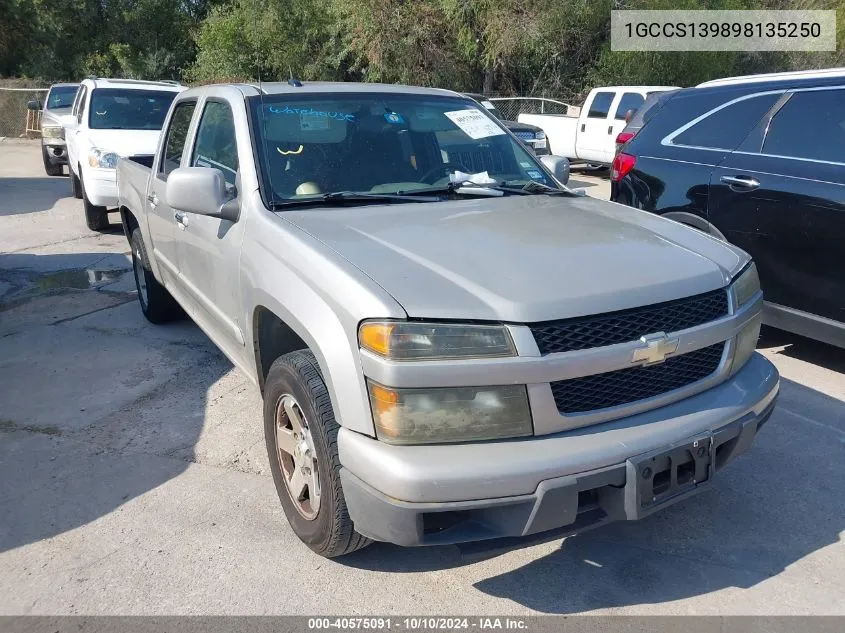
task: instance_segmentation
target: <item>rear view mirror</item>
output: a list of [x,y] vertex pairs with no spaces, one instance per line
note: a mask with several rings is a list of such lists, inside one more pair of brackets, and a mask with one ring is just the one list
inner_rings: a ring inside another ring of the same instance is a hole
[[569,179],[570,167],[569,161],[566,157],[551,155],[544,155],[539,158],[543,164],[552,174],[561,185],[566,185]]
[[28,110],[35,111],[41,110],[41,105],[39,101],[37,100],[29,100],[26,105]]
[[166,198],[168,206],[175,211],[180,210],[234,222],[238,220],[240,208],[238,200],[229,193],[223,173],[218,169],[202,167],[184,167],[173,170],[168,176],[166,186]]

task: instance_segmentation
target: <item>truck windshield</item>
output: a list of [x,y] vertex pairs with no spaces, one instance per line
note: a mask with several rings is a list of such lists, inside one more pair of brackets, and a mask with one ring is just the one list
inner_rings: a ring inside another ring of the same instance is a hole
[[458,172],[473,176],[475,182],[493,182],[516,188],[534,182],[553,187],[555,183],[532,155],[509,135],[499,121],[474,102],[463,98],[394,94],[334,94],[268,95],[249,98],[256,148],[266,201],[274,202],[342,192],[397,193],[431,188],[464,178]]
[[66,108],[70,108],[73,104],[76,94],[78,90],[78,86],[55,86],[50,89],[46,105],[46,109],[50,110]]
[[93,129],[115,129],[160,130],[169,108],[177,93],[173,91],[161,91],[109,88],[98,88],[93,90],[90,104],[89,127]]

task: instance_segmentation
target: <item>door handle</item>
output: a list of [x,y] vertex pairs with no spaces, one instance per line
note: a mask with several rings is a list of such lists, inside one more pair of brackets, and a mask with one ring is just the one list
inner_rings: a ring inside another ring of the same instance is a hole
[[188,216],[184,212],[176,211],[174,214],[174,218],[178,225],[183,229],[187,227],[188,223]]
[[613,127],[612,125],[608,127],[608,135],[612,135],[613,131]]
[[149,202],[150,206],[154,208],[159,204],[159,200],[158,196],[154,193],[152,194],[148,194],[147,197],[147,201]]
[[580,129],[581,132],[584,132],[585,130],[585,124],[582,123]]
[[720,177],[721,182],[729,185],[732,190],[741,190],[750,191],[760,187],[760,182],[753,178],[746,176],[733,176],[725,175]]

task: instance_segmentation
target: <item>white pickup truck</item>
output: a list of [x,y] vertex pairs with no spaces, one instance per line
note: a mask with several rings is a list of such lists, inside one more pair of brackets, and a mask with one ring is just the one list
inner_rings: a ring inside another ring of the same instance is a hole
[[[655,215],[576,194],[560,183],[567,161],[555,156],[537,157],[480,104],[455,92],[392,85],[292,82],[280,84],[202,86],[176,96],[154,156],[119,159],[117,170],[121,217],[130,244],[141,310],[152,323],[166,321],[177,302],[262,392],[269,464],[287,520],[299,538],[324,557],[346,554],[374,539],[404,545],[430,545],[517,536],[579,532],[613,520],[636,520],[715,484],[724,466],[749,448],[774,407],[779,382],[776,368],[755,351],[763,299],[754,265],[746,253],[712,236]],[[745,469],[746,476],[765,479],[767,472]]]
[[544,130],[552,154],[566,157],[571,160],[593,164],[609,165],[613,160],[616,148],[616,138],[626,125],[626,114],[637,109],[649,94],[676,89],[668,86],[618,86],[594,88],[589,94],[578,116],[555,114],[519,114],[517,121],[537,126]]

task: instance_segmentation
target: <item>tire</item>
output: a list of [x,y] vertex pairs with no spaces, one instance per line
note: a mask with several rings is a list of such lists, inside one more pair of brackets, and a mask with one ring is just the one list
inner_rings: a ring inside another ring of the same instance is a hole
[[140,228],[136,227],[131,234],[130,244],[132,253],[133,272],[138,293],[139,304],[144,315],[150,323],[161,324],[172,320],[181,313],[179,306],[164,286],[156,280],[150,268],[148,257],[143,240]]
[[[337,447],[337,435],[339,427],[335,420],[329,395],[314,355],[307,349],[280,356],[272,365],[265,382],[264,405],[265,436],[271,471],[280,500],[289,523],[297,537],[319,555],[329,558],[345,555],[369,545],[372,541],[356,532],[347,510],[340,480],[340,465]],[[299,446],[305,441],[312,453],[302,453],[302,463],[316,466],[319,507],[313,512],[312,491],[314,480],[310,479],[307,501],[295,501],[285,470],[299,470],[292,459],[286,468],[279,452],[277,426],[277,411],[280,411],[278,427],[284,422],[294,428],[286,414],[282,414],[285,402],[292,403],[304,419],[305,434],[300,435]]]
[[81,190],[83,203],[87,227],[93,231],[101,231],[109,227],[108,213],[106,207],[94,205],[88,200],[84,185],[84,181],[80,176]]
[[61,164],[57,165],[51,164],[48,153],[46,147],[42,146],[42,157],[45,171],[48,176],[63,176],[63,168]]
[[72,187],[72,196],[77,199],[82,199],[83,196],[82,191],[80,180],[73,172],[69,165],[68,169],[71,183]]

